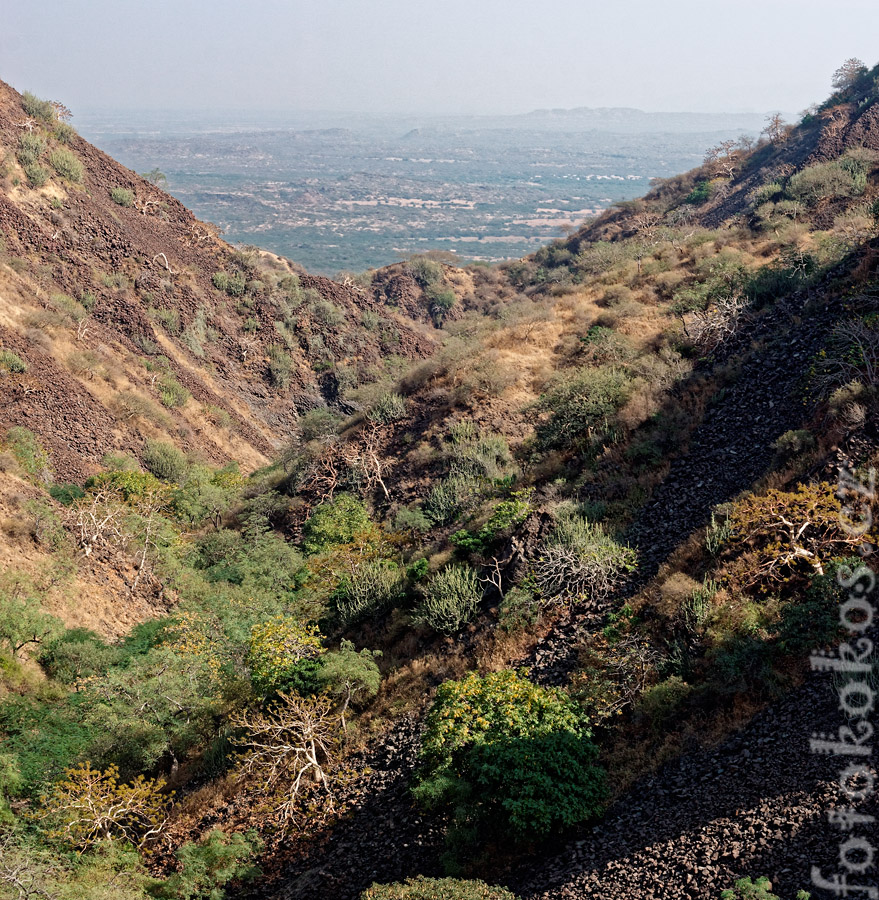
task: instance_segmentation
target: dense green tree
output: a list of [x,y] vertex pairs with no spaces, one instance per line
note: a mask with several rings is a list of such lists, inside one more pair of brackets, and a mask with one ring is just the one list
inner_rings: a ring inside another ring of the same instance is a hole
[[320,504],[312,512],[303,529],[303,547],[308,554],[315,554],[342,545],[351,543],[361,535],[376,533],[376,526],[371,521],[363,503],[349,494],[340,494],[332,500]]
[[375,697],[378,692],[381,681],[381,674],[375,659],[381,655],[381,651],[371,651],[365,648],[357,652],[352,642],[346,640],[341,643],[339,650],[327,652],[321,659],[321,663],[318,673],[318,683],[322,688],[341,701],[341,714],[343,727],[345,727],[345,715],[350,705],[356,706]]
[[560,690],[542,688],[510,670],[480,676],[472,672],[460,680],[442,683],[427,718],[421,753],[423,768],[414,794],[423,804],[454,810],[454,824],[459,827],[477,822],[517,838],[541,835],[599,814],[606,793],[604,772],[596,763],[597,753],[588,724],[577,705]]
[[23,596],[11,589],[6,589],[0,584],[0,646],[5,646],[13,658],[19,658],[27,652],[37,652],[63,629],[61,621],[56,617],[44,611],[39,600],[31,596]]
[[156,883],[149,888],[149,893],[159,900],[222,900],[227,896],[224,887],[231,881],[249,880],[260,874],[260,870],[251,863],[252,856],[262,848],[262,842],[254,832],[227,834],[217,828],[210,831],[201,842],[187,841],[174,853],[181,867],[165,881]]

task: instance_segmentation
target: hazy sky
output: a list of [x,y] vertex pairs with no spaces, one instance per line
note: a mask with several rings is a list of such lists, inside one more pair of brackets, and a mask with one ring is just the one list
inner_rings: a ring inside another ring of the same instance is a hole
[[879,2],[873,0],[480,0],[71,0],[0,0],[0,79],[82,111],[98,108],[246,108],[435,113],[516,113],[541,107],[632,106],[648,110],[761,111],[776,109],[795,112],[828,94],[832,72],[846,57],[857,56],[872,66],[879,55]]

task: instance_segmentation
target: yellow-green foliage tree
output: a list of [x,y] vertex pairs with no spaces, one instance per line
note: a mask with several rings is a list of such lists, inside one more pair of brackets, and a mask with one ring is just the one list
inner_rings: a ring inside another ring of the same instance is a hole
[[455,828],[500,827],[505,835],[522,838],[539,835],[586,820],[600,811],[605,793],[604,771],[596,764],[597,752],[583,711],[562,691],[540,687],[515,672],[507,670],[480,676],[473,671],[458,681],[447,681],[438,688],[435,701],[427,717],[421,755],[423,765],[420,782],[415,789],[416,798],[428,807],[436,806],[453,811]]
[[319,633],[316,627],[305,624],[291,617],[281,615],[253,626],[251,630],[247,659],[254,685],[259,691],[265,694],[282,687],[295,675],[298,666],[302,660],[315,658],[323,652]]
[[762,494],[753,494],[734,504],[730,517],[731,536],[727,545],[728,551],[734,558],[730,566],[733,576],[746,587],[761,583],[769,588],[807,575],[824,574],[825,565],[833,558],[852,555],[861,544],[876,543],[876,535],[854,533],[844,527],[841,519],[840,504],[831,485],[821,483],[814,485],[799,485],[795,491],[772,489]]
[[54,836],[73,847],[83,851],[102,841],[115,839],[141,847],[160,834],[167,819],[167,811],[172,793],[163,793],[164,779],[147,779],[140,775],[128,784],[120,784],[118,767],[110,765],[104,772],[93,768],[88,761],[76,767],[66,770],[64,778],[55,784],[41,799],[41,809],[36,818],[48,820]]

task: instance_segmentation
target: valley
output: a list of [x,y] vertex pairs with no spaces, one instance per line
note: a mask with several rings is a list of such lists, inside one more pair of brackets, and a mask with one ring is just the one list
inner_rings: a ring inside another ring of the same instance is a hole
[[[835,75],[831,95],[795,122],[616,110],[543,110],[521,117],[414,119],[144,116],[139,125],[95,113],[78,133],[63,105],[0,86],[0,900],[303,900],[330,895],[341,900],[824,900],[834,873],[866,871],[877,804],[869,764],[854,768],[832,739],[872,734],[879,438],[879,69],[850,59]],[[861,656],[840,674],[834,656],[848,640]]]

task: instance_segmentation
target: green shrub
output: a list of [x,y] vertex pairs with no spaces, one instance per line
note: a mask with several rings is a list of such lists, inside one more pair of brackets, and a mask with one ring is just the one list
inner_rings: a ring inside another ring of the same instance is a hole
[[[736,881],[734,888],[725,890],[721,894],[721,900],[779,900],[778,896],[772,892],[772,883],[765,877],[760,877],[754,882],[749,876]],[[810,900],[810,893],[801,890],[797,892],[795,900]]]
[[152,474],[163,480],[176,483],[182,482],[189,466],[186,456],[182,451],[168,443],[156,440],[148,440],[145,444],[142,453],[142,459],[145,466]]
[[157,384],[161,400],[164,406],[171,408],[184,407],[192,395],[190,391],[185,387],[172,375],[169,373],[160,378]]
[[228,509],[237,491],[237,486],[234,479],[229,483],[225,483],[218,473],[204,465],[191,465],[187,471],[182,481],[173,493],[172,504],[176,517],[193,524],[200,524],[209,518],[217,525],[222,516]]
[[217,289],[223,292],[227,290],[229,279],[228,274],[222,271],[217,271],[212,276],[212,283]]
[[516,633],[535,626],[539,619],[540,607],[532,591],[519,587],[513,587],[507,591],[498,608],[498,621],[499,627],[508,633]]
[[825,199],[851,198],[862,195],[866,191],[867,175],[876,164],[877,158],[876,153],[862,148],[847,151],[840,159],[816,164],[797,173],[790,178],[786,190],[787,196],[808,206],[813,206]]
[[180,330],[180,317],[178,309],[168,308],[159,308],[151,307],[148,311],[150,316],[164,328],[167,333],[174,335],[179,334]]
[[51,782],[62,776],[65,769],[73,765],[87,753],[94,732],[83,722],[79,711],[80,697],[74,697],[67,703],[50,705],[30,696],[4,698],[0,708],[0,730],[4,735],[3,749],[15,758],[21,781],[15,795],[36,799]]
[[436,525],[441,526],[452,522],[462,511],[473,506],[478,501],[481,485],[479,479],[471,475],[454,475],[434,484],[424,503],[424,514],[429,521]]
[[434,629],[446,634],[451,634],[458,631],[471,620],[478,610],[482,597],[483,591],[476,572],[468,565],[451,565],[430,579],[424,590],[425,596],[418,610],[417,619]]
[[235,271],[231,275],[225,272],[220,271],[213,274],[212,281],[215,287],[219,290],[233,297],[238,297],[244,295],[246,288],[246,279],[243,273]]
[[349,494],[339,494],[332,500],[320,504],[315,508],[303,527],[303,549],[310,554],[318,553],[334,547],[352,543],[360,535],[371,532],[375,528],[362,502]]
[[38,657],[39,663],[49,676],[65,684],[73,684],[84,679],[105,674],[109,668],[120,661],[120,653],[118,648],[108,646],[97,633],[85,628],[75,628],[67,630],[49,643]]
[[62,631],[63,627],[60,620],[44,611],[38,598],[26,595],[25,590],[28,586],[15,583],[15,573],[10,572],[11,579],[8,584],[0,583],[0,647],[5,647],[12,659],[20,659],[38,651],[44,641],[50,640]]
[[52,479],[52,467],[48,453],[44,450],[36,436],[29,430],[23,427],[17,426],[8,430],[6,437],[7,448],[30,479],[42,483],[49,484]]
[[320,638],[316,628],[302,623],[295,617],[280,615],[251,626],[246,662],[251,671],[251,679],[255,688],[263,696],[284,688],[291,678],[295,676],[300,662],[307,659],[316,659],[322,652]]
[[113,667],[98,684],[85,686],[77,700],[81,706],[81,714],[91,733],[89,755],[83,757],[103,766],[113,763],[118,764],[124,777],[154,769],[160,759],[183,758],[194,748],[206,745],[216,732],[218,710],[215,675],[206,656],[189,653],[179,655],[164,645],[130,657],[124,666]]
[[381,656],[381,651],[371,651],[365,648],[357,652],[352,642],[343,639],[339,650],[326,653],[321,658],[318,673],[318,686],[341,700],[345,710],[352,704],[356,707],[366,703],[377,695],[381,682],[381,674],[375,659]]
[[556,448],[594,451],[612,441],[615,436],[614,422],[617,411],[627,401],[632,389],[631,379],[623,372],[612,367],[603,366],[598,368],[581,368],[559,376],[540,399],[538,408],[549,417],[537,426],[537,439],[543,449]]
[[530,513],[532,509],[525,492],[514,492],[511,499],[497,503],[491,515],[484,525],[475,533],[464,530],[457,532],[450,537],[452,543],[466,550],[477,552],[482,552],[501,536],[505,532],[524,521]]
[[55,139],[61,144],[68,145],[76,134],[75,130],[68,122],[59,121],[53,128],[52,133]]
[[453,808],[457,827],[476,824],[502,835],[520,839],[538,836],[585,820],[599,813],[606,793],[604,771],[595,764],[598,753],[586,721],[576,703],[560,690],[539,687],[513,671],[506,670],[481,676],[471,672],[460,680],[441,684],[426,720],[421,752],[422,767],[414,794],[427,807]]
[[407,262],[406,267],[411,275],[423,288],[438,284],[443,281],[444,276],[443,269],[440,263],[425,257],[416,257]]
[[22,106],[26,114],[34,119],[38,119],[46,123],[53,123],[56,118],[55,110],[53,105],[50,101],[40,99],[30,92],[25,92],[22,96]]
[[208,312],[204,307],[200,307],[191,321],[183,333],[182,340],[195,356],[204,357],[204,343],[210,339],[214,333],[208,326],[207,320],[208,316]]
[[444,288],[434,285],[430,285],[425,290],[425,294],[430,304],[430,311],[435,323],[441,325],[446,315],[456,304],[457,298],[454,292],[449,288]]
[[604,530],[601,525],[592,523],[579,515],[561,517],[552,533],[540,546],[537,559],[534,563],[534,574],[544,602],[592,601],[599,602],[607,598],[637,566],[637,555],[635,550],[614,540]]
[[161,900],[197,900],[202,897],[211,900],[222,900],[226,895],[223,887],[231,881],[248,881],[260,874],[259,868],[251,864],[250,860],[262,848],[263,843],[254,831],[227,835],[220,828],[214,828],[199,842],[187,841],[174,852],[179,864],[179,871],[174,873],[164,882],[156,884],[149,889],[150,895]]
[[825,574],[813,576],[810,584],[803,595],[796,594],[782,606],[781,620],[778,630],[778,644],[782,651],[796,655],[803,654],[817,646],[824,646],[833,641],[839,630],[839,605],[846,600],[844,589],[837,582],[837,573],[842,569],[856,570],[863,564],[857,557],[840,560],[833,560],[827,565]]
[[0,349],[0,372],[4,371],[13,374],[21,374],[27,372],[28,367],[26,362],[19,356],[11,350]]
[[41,135],[33,133],[24,133],[19,136],[19,144],[16,156],[23,167],[26,167],[39,161],[46,148],[46,141]]
[[793,457],[815,448],[816,444],[815,436],[810,431],[802,429],[790,430],[781,435],[772,445],[779,455],[785,457]]
[[113,272],[101,276],[101,282],[105,287],[120,291],[125,291],[129,286],[128,278],[121,272]]
[[303,293],[299,277],[294,273],[290,273],[279,280],[278,284],[278,288],[285,293],[286,299],[294,308],[303,302]]
[[402,594],[404,579],[399,566],[391,560],[383,559],[374,559],[363,562],[343,578],[333,597],[335,607],[340,620],[346,626],[366,616],[379,612],[393,604]]
[[73,183],[80,183],[83,181],[84,171],[82,164],[72,152],[65,148],[59,148],[49,153],[48,160],[53,169],[63,178]]
[[113,404],[116,408],[118,413],[126,418],[141,417],[153,422],[161,427],[170,427],[171,422],[160,406],[148,398],[132,391],[121,391],[117,395]]
[[103,455],[101,462],[106,469],[112,471],[127,471],[140,472],[140,462],[133,456],[124,452],[118,452],[110,451]]
[[33,163],[23,166],[29,185],[34,188],[39,188],[45,185],[49,177],[49,173],[47,169],[37,163]]
[[321,297],[309,304],[309,308],[315,321],[326,327],[335,327],[339,325],[343,322],[345,317],[343,312],[330,302]]
[[428,559],[422,557],[411,563],[407,568],[407,578],[414,583],[422,581],[427,575],[429,571],[429,563]]
[[405,531],[410,530],[425,533],[430,530],[431,524],[421,508],[417,507],[404,507],[399,510],[394,519],[394,528],[398,531]]
[[166,488],[154,474],[140,471],[139,467],[134,469],[125,469],[100,473],[87,479],[85,483],[85,489],[92,492],[107,491],[117,495],[125,502],[136,506],[139,501],[153,495],[166,493]]
[[303,440],[307,442],[336,433],[341,420],[339,415],[325,407],[318,407],[303,414],[299,420]]
[[760,206],[779,197],[783,192],[783,186],[777,181],[773,181],[762,185],[755,192],[753,198],[753,204],[755,208]]
[[370,420],[382,424],[388,424],[405,418],[407,414],[407,406],[405,398],[396,393],[390,392],[382,395],[373,405],[367,415]]
[[403,883],[379,885],[374,884],[360,895],[360,900],[517,900],[514,894],[501,887],[488,885],[481,881],[446,878],[437,879],[418,876],[414,878],[409,878]]
[[129,189],[121,187],[115,187],[110,190],[110,196],[113,202],[123,207],[129,208],[133,206],[134,200],[134,193]]
[[714,186],[710,180],[704,180],[699,182],[685,199],[684,202],[689,204],[698,205],[707,202],[712,196],[714,192]]
[[675,674],[664,680],[645,689],[638,699],[637,706],[638,712],[645,716],[651,725],[656,731],[660,732],[666,727],[670,720],[678,714],[680,706],[689,698],[693,691],[692,687]]
[[494,480],[505,478],[514,473],[513,457],[506,440],[502,435],[483,432],[475,427],[472,422],[465,420],[452,426],[449,433],[450,441],[444,449],[450,463],[450,474]]
[[86,311],[82,304],[69,295],[60,292],[51,294],[50,300],[51,304],[68,319],[73,322],[79,322],[85,317]]
[[269,366],[269,374],[273,385],[283,390],[288,388],[290,384],[293,367],[293,360],[289,353],[279,346],[274,345],[268,348]]
[[69,506],[86,495],[81,487],[74,483],[65,483],[63,484],[54,484],[49,486],[49,494],[55,500],[65,506]]

